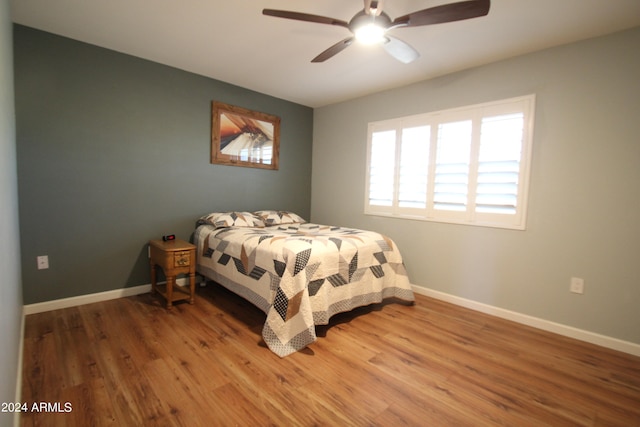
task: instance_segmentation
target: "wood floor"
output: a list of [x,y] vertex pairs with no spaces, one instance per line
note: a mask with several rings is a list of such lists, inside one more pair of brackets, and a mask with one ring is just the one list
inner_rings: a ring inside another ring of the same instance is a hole
[[265,314],[217,285],[197,289],[196,305],[180,304],[168,313],[157,299],[148,294],[26,316],[22,402],[50,402],[49,409],[64,411],[69,401],[71,412],[27,412],[20,417],[22,426],[313,426],[317,425],[336,426],[640,426],[640,358],[536,330],[418,295],[416,305],[382,304],[336,316],[328,327],[318,327],[319,340],[303,351],[282,359],[269,351],[262,342],[260,333]]

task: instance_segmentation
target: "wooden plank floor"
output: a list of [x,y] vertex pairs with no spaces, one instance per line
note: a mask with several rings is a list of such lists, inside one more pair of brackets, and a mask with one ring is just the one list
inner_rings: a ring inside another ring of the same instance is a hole
[[20,417],[22,426],[315,426],[418,426],[640,426],[640,358],[591,345],[516,324],[418,295],[414,306],[397,303],[382,304],[335,316],[329,327],[318,327],[319,340],[303,351],[281,359],[266,348],[259,335],[266,315],[246,302],[215,284],[197,290],[196,305],[180,304],[168,313],[157,299],[148,294],[27,316],[23,368],[23,402],[59,402],[61,411],[69,401],[72,412],[27,412]]

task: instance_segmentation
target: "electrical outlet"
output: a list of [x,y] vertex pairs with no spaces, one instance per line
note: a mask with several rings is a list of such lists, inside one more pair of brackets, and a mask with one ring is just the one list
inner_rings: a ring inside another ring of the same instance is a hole
[[37,268],[40,270],[49,268],[49,263],[48,256],[46,255],[42,256],[37,256]]
[[570,283],[570,292],[578,294],[583,294],[584,292],[584,279],[580,278],[572,277]]

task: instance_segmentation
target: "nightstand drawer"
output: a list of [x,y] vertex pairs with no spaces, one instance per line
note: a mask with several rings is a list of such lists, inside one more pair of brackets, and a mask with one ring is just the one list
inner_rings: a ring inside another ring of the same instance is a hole
[[192,261],[191,258],[191,251],[177,251],[175,252],[174,253],[174,262],[173,264],[174,268],[181,267],[186,267],[190,266]]

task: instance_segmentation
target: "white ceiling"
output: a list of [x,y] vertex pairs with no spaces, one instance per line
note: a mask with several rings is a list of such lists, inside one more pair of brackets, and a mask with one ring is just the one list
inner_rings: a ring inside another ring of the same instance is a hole
[[[640,0],[493,0],[488,16],[464,21],[422,27],[394,29],[392,34],[410,44],[421,53],[421,58],[405,65],[391,58],[381,47],[353,45],[324,63],[309,63],[313,57],[350,34],[345,28],[264,16],[260,13],[263,8],[281,9],[321,15],[348,21],[364,6],[360,0],[12,0],[12,13],[14,22],[178,68],[312,107],[318,107],[553,46],[640,26]],[[393,18],[415,11],[458,0],[385,0],[384,10]]]

